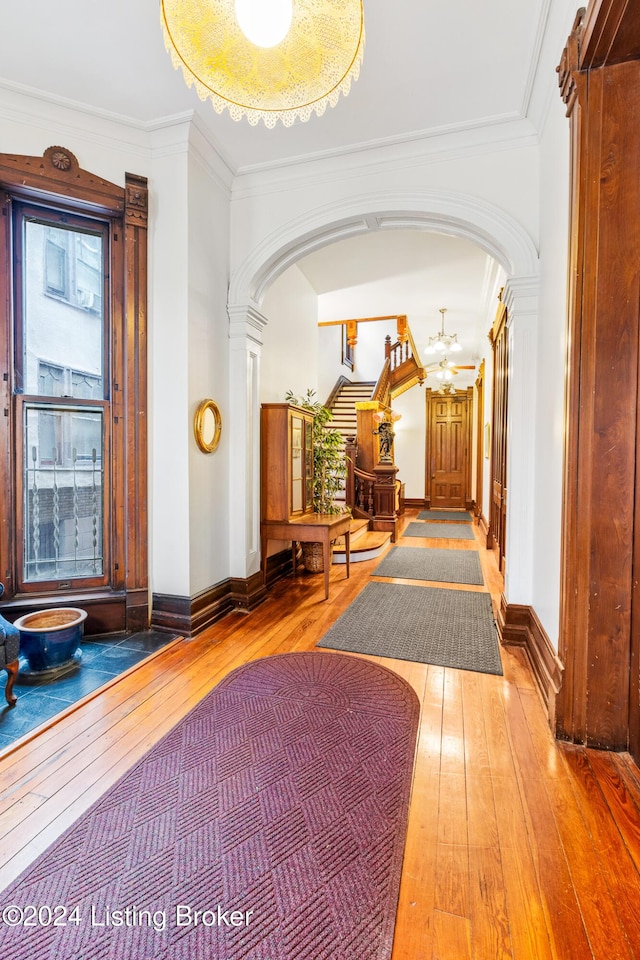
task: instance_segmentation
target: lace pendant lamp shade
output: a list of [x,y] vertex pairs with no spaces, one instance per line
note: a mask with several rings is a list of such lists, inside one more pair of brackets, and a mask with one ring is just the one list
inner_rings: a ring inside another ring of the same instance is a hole
[[[364,44],[363,0],[161,0],[161,19],[165,42],[175,68],[181,68],[187,86],[194,85],[201,100],[209,99],[218,114],[226,109],[235,121],[245,117],[252,126],[262,120],[268,128],[273,128],[279,120],[288,128],[297,118],[305,122],[313,114],[322,115],[328,105],[334,106],[341,95],[347,95],[352,82],[358,78]],[[273,35],[261,40],[258,16],[262,12],[265,28],[274,27]],[[273,16],[265,15],[272,5]],[[259,46],[256,40],[273,46]]]

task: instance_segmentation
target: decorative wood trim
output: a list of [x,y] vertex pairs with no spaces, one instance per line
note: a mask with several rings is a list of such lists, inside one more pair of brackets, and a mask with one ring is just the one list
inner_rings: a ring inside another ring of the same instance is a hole
[[558,82],[562,99],[567,107],[567,116],[571,116],[578,92],[576,79],[579,67],[579,46],[583,19],[586,11],[582,7],[577,13],[573,25],[572,30],[562,54],[559,66],[556,68],[558,75]]
[[579,49],[581,70],[588,70],[640,58],[640,16],[637,4],[631,0],[591,0],[584,15],[581,40]]
[[81,168],[74,154],[65,147],[52,146],[46,149],[42,157],[4,154],[0,155],[0,182],[11,184],[12,190],[28,197],[66,198],[73,200],[74,205],[80,204],[93,211],[121,215],[125,205],[123,188],[101,178]]
[[[230,579],[230,595],[233,607],[236,611],[249,612],[265,600],[267,589],[263,582],[262,573],[257,573],[246,579],[234,578]],[[272,572],[270,568],[268,582],[272,582]],[[273,558],[269,558],[270,566]],[[290,551],[287,552],[290,560]]]
[[395,319],[399,319],[401,315],[397,315],[373,317],[353,318],[331,321],[319,321],[317,325],[320,327],[342,325],[346,325],[350,323],[363,323],[385,321]]
[[[124,188],[82,169],[73,153],[64,146],[50,146],[41,157],[0,154],[1,207],[0,254],[5,269],[10,270],[9,197],[37,200],[55,207],[94,216],[109,224],[111,334],[108,371],[110,386],[111,420],[107,427],[112,445],[108,473],[110,480],[104,514],[111,517],[106,569],[111,590],[97,603],[95,590],[43,594],[24,603],[61,605],[74,598],[76,606],[91,608],[87,632],[109,632],[115,629],[140,629],[148,624],[147,431],[147,182],[144,177],[126,173]],[[16,452],[9,416],[0,418],[0,513],[5,519],[0,525],[0,555],[4,559],[0,575],[6,582],[8,600],[5,609],[24,598],[16,596],[15,545],[9,519],[17,515],[10,464]],[[2,381],[4,406],[10,410],[13,404],[11,333],[13,319],[8,291],[0,301],[0,361],[7,374]]]
[[635,494],[640,453],[638,438],[640,415],[640,295],[636,265],[640,256],[638,166],[640,162],[640,129],[636,120],[640,103],[640,0],[593,0],[581,25],[577,19],[559,70],[563,92],[570,108],[572,158],[570,275],[561,570],[559,655],[566,669],[556,708],[556,735],[590,746],[631,752],[640,763],[640,739],[635,732],[640,675],[638,662],[640,618],[635,587],[640,567],[640,515]]
[[[23,597],[3,603],[1,607],[2,615],[12,621],[20,616],[47,608],[74,606],[86,610],[88,615],[83,631],[87,635],[124,631],[127,627],[126,597],[124,592],[113,591],[105,592],[94,591],[89,593],[67,593],[62,596],[35,596]],[[146,592],[144,596],[145,611],[149,608]],[[145,616],[144,628],[148,622]]]
[[267,588],[292,572],[291,549],[285,549],[269,557],[267,587],[263,584],[261,572],[246,578],[230,578],[203,591],[191,598],[177,595],[153,594],[151,624],[154,629],[176,633],[186,637],[193,637],[231,612],[250,612],[266,599]]
[[473,399],[474,389],[472,385],[466,389],[467,405],[466,415],[467,431],[465,457],[465,509],[468,511],[474,511],[474,501],[472,497],[472,468],[473,440],[474,406]]
[[480,364],[478,374],[475,382],[476,394],[476,408],[475,412],[476,428],[476,465],[475,513],[477,520],[480,516],[483,504],[484,470],[484,396],[485,374],[485,360],[483,359]]
[[507,481],[508,404],[509,340],[507,325],[508,315],[506,306],[502,299],[503,291],[501,289],[495,321],[489,334],[493,357],[491,443],[489,513],[489,529],[487,537],[487,546],[492,549],[497,546],[499,571],[504,575],[506,567]]
[[427,501],[423,498],[404,498],[405,509],[426,509]]
[[176,632],[183,636],[189,637],[194,636],[233,610],[233,603],[231,597],[230,581],[228,580],[203,591],[192,598],[172,595],[153,594],[151,624],[154,629]]
[[503,593],[497,621],[501,642],[505,645],[514,645],[523,646],[530,664],[537,688],[545,705],[551,729],[555,731],[555,710],[556,698],[561,688],[564,670],[564,666],[548,637],[533,608],[525,605],[508,604]]
[[125,176],[125,285],[124,289],[126,390],[125,438],[127,471],[125,504],[127,547],[126,581],[127,599],[127,629],[135,629],[148,623],[148,601],[145,622],[141,623],[143,608],[132,599],[138,594],[148,591],[147,465],[147,248],[148,191],[146,178],[128,173]]

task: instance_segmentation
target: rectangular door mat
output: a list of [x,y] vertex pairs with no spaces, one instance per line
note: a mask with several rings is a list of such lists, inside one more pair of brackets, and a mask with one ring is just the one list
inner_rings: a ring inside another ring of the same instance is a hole
[[319,642],[320,647],[501,675],[502,667],[490,595],[486,593],[423,586],[372,582],[361,592]]
[[372,572],[372,576],[481,585],[483,580],[479,555],[476,550],[462,550],[398,546],[391,549]]
[[473,525],[469,523],[439,523],[431,522],[415,521],[409,523],[406,529],[402,532],[401,536],[406,537],[438,538],[467,539],[474,540]]

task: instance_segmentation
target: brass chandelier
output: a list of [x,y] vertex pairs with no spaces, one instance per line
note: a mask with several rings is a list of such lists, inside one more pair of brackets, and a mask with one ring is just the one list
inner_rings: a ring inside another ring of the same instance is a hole
[[270,129],[280,120],[285,127],[291,126],[297,118],[304,122],[314,114],[321,116],[329,105],[334,106],[341,95],[346,96],[353,81],[358,78],[364,45],[363,0],[161,0],[161,20],[165,42],[175,68],[181,68],[187,86],[194,86],[201,100],[210,99],[217,114],[226,109],[235,121],[245,117],[252,126],[261,121]]
[[445,308],[440,308],[441,318],[442,316],[441,329],[435,336],[430,337],[427,345],[424,350],[426,354],[454,352],[458,352],[462,350],[462,346],[457,339],[457,334],[445,334],[444,327],[445,314],[448,310]]

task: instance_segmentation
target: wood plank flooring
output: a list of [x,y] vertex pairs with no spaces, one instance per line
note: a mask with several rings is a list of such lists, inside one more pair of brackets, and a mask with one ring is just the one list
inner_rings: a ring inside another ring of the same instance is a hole
[[[552,738],[522,649],[502,647],[503,677],[392,660],[379,660],[408,680],[420,697],[422,712],[392,960],[626,960],[640,957],[640,775],[630,758],[559,743]],[[276,584],[265,603],[250,615],[232,614],[196,638],[172,645],[45,730],[0,755],[0,889],[4,887],[234,667],[253,658],[311,648],[369,580],[378,560],[353,565],[349,581],[342,566],[332,567],[330,602],[323,601],[322,576],[305,575]],[[476,541],[400,539],[399,544],[479,550],[487,587],[449,585],[457,589],[488,589],[497,605],[502,586],[492,553],[485,549],[475,526]]]

